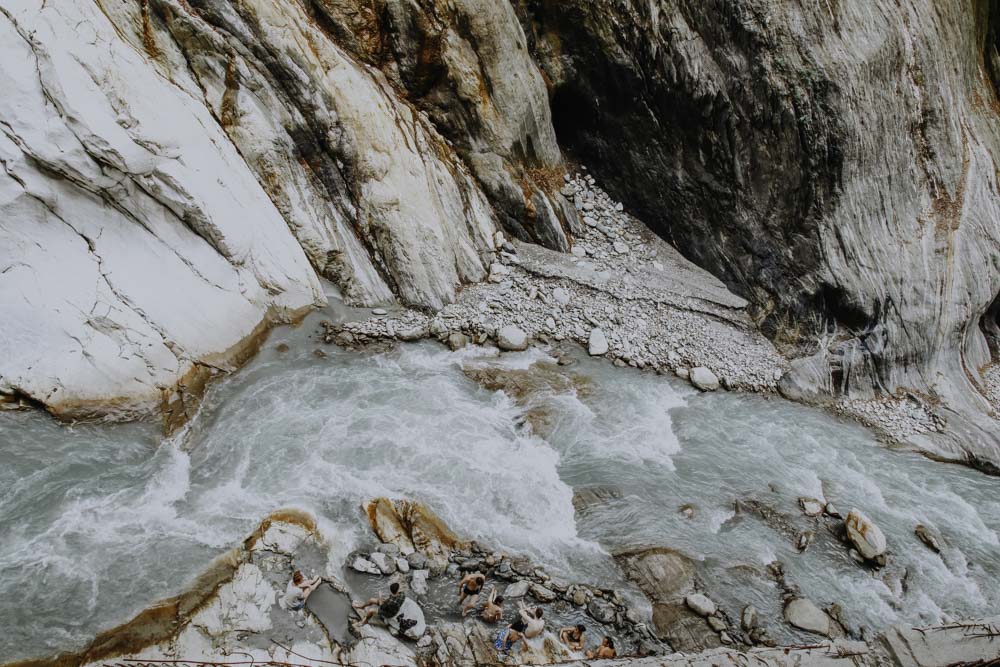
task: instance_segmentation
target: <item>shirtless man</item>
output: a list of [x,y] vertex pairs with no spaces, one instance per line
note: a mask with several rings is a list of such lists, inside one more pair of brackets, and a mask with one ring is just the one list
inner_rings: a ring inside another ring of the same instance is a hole
[[559,634],[560,639],[570,650],[577,651],[581,651],[584,649],[585,641],[584,637],[586,629],[583,624],[578,624],[574,627],[566,627],[561,630]]
[[468,574],[459,581],[459,603],[462,607],[462,616],[467,615],[475,606],[486,580],[486,576],[479,572],[474,572]]
[[540,606],[532,610],[527,608],[522,601],[519,604],[520,615],[526,626],[524,636],[529,639],[539,636],[544,630],[545,623],[542,619],[543,611]]

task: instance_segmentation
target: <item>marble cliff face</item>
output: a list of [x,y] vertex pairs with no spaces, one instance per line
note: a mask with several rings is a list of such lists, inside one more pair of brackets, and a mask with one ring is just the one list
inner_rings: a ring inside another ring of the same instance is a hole
[[249,356],[264,330],[325,302],[331,283],[353,304],[394,301],[432,311],[452,302],[461,286],[485,279],[496,252],[496,230],[559,251],[570,251],[579,224],[572,204],[561,194],[564,156],[589,166],[626,208],[750,303],[750,313],[794,363],[782,384],[787,394],[803,400],[910,393],[939,410],[948,432],[918,444],[938,454],[1000,469],[1000,446],[985,374],[997,352],[988,343],[998,329],[1000,282],[1000,8],[987,0],[793,2],[652,0],[373,0],[102,0],[68,3],[1,0],[0,135],[0,392],[67,417],[164,413],[169,424],[182,421],[201,384]]

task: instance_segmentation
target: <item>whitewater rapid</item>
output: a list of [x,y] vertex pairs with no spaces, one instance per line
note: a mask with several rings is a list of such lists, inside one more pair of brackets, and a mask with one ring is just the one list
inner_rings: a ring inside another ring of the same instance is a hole
[[[383,353],[357,353],[319,344],[313,338],[318,314],[297,329],[279,329],[248,367],[212,387],[197,418],[177,436],[164,441],[153,424],[61,426],[36,413],[0,413],[0,628],[0,662],[79,647],[101,629],[123,621],[148,604],[181,589],[210,559],[242,538],[264,515],[279,507],[295,506],[313,513],[330,540],[329,573],[337,575],[347,553],[371,539],[358,509],[362,502],[378,494],[422,500],[461,534],[534,557],[563,579],[625,587],[609,553],[652,544],[678,549],[705,563],[708,591],[734,612],[753,601],[776,638],[798,638],[780,622],[780,597],[762,570],[770,560],[781,559],[791,580],[819,604],[840,603],[850,623],[876,629],[900,620],[928,623],[948,616],[971,617],[1000,608],[1000,507],[996,480],[961,467],[935,464],[914,455],[886,450],[864,428],[776,398],[727,394],[697,394],[678,381],[580,356],[571,370],[590,379],[594,391],[535,397],[551,414],[552,430],[541,437],[523,426],[525,409],[503,394],[483,390],[462,374],[463,365],[489,363],[525,368],[545,355],[536,351],[494,359],[495,350],[472,348],[456,353],[434,343],[409,344]],[[847,557],[845,549],[823,546],[797,555],[790,542],[751,517],[735,515],[734,499],[757,498],[795,516],[798,495],[828,497],[844,511],[859,506],[885,530],[894,562],[908,571],[906,593],[878,580]],[[620,497],[575,514],[574,490],[591,487],[616,489]],[[938,529],[952,547],[941,558],[918,543],[911,532],[917,522]],[[697,509],[689,520],[677,510],[689,502]]]

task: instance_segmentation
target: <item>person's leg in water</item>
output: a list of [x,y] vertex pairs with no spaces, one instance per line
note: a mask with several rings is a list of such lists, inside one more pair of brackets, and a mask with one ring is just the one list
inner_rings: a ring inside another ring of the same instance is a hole
[[479,599],[479,592],[473,592],[463,599],[465,600],[462,606],[462,615],[463,617],[474,611]]

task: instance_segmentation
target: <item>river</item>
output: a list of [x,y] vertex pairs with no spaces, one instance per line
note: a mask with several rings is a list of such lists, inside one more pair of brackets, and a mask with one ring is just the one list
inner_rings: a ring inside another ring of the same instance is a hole
[[[896,621],[931,623],[948,617],[975,617],[1000,608],[1000,496],[996,480],[964,467],[934,463],[916,455],[882,448],[866,428],[774,397],[725,393],[699,394],[680,381],[577,356],[571,371],[589,379],[593,392],[541,396],[552,419],[544,439],[522,426],[525,409],[504,394],[484,390],[463,375],[462,364],[495,363],[524,368],[545,356],[537,350],[493,359],[495,351],[473,348],[454,353],[433,342],[407,344],[383,353],[350,352],[315,342],[318,312],[297,328],[279,328],[247,367],[212,386],[196,419],[178,435],[165,440],[155,424],[58,424],[38,412],[0,414],[0,662],[81,647],[98,631],[125,620],[150,603],[179,590],[216,555],[235,544],[269,511],[290,505],[313,512],[330,543],[331,575],[351,550],[371,540],[358,509],[362,502],[379,494],[423,500],[460,534],[532,556],[563,580],[623,586],[610,552],[647,545],[670,546],[700,560],[706,589],[734,615],[749,601],[757,606],[773,638],[801,639],[780,621],[780,594],[764,572],[767,563],[780,559],[789,579],[818,604],[840,603],[850,624],[876,630]],[[844,512],[858,506],[887,533],[892,568],[905,573],[905,586],[886,583],[850,560],[845,547],[827,538],[800,555],[790,541],[754,517],[733,511],[736,499],[758,499],[807,526],[795,503],[798,495],[827,497]],[[596,487],[616,490],[611,500],[574,513],[574,490]],[[941,556],[925,548],[912,534],[917,522],[936,528],[949,546]],[[678,510],[683,504],[695,505],[690,519]]]

